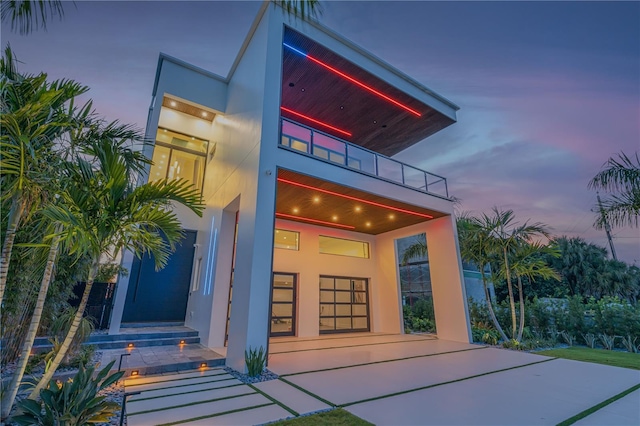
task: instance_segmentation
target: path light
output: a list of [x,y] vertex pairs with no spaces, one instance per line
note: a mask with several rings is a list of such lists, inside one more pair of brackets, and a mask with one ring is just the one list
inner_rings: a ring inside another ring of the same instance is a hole
[[185,340],[180,340],[179,344],[182,345],[186,344],[185,343]]
[[139,370],[132,370],[130,376],[138,376],[139,374]]
[[134,343],[130,343],[126,346],[129,348],[133,348],[134,347]]
[[200,368],[205,368],[207,367],[207,363],[204,363],[204,362],[200,364]]

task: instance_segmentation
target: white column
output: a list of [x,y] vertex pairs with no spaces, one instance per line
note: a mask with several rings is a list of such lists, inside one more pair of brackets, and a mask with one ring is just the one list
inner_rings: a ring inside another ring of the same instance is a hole
[[426,235],[436,322],[438,337],[442,339],[468,343],[471,341],[471,332],[469,323],[466,294],[461,260],[459,252],[457,232],[453,215],[431,220],[425,223]]

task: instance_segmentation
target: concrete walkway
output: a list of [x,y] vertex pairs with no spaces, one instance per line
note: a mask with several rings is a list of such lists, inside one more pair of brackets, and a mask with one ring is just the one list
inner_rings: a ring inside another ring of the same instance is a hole
[[[532,354],[438,340],[428,335],[399,335],[362,334],[311,339],[271,339],[269,369],[280,375],[280,379],[253,385],[242,384],[219,368],[196,372],[129,379],[125,383],[127,392],[141,391],[140,395],[130,397],[127,407],[129,425],[185,424],[190,425],[240,425],[259,424],[335,407],[342,407],[359,417],[377,425],[510,425],[557,424],[640,383],[640,371],[552,358]],[[581,420],[578,424],[640,425],[640,391],[636,391]]]

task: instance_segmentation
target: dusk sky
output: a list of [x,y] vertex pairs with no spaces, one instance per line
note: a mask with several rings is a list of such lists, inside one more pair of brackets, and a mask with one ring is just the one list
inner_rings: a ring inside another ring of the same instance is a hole
[[[551,226],[555,235],[579,236],[605,247],[605,233],[592,228],[596,195],[586,185],[609,157],[621,151],[631,155],[640,149],[640,2],[324,2],[321,22],[460,106],[457,123],[399,154],[397,159],[447,177],[450,193],[462,200],[461,210],[478,213],[496,206],[513,209],[521,220],[541,221]],[[113,2],[79,1],[67,4],[63,21],[52,20],[47,29],[24,37],[10,32],[8,24],[2,26],[2,44],[9,42],[22,65],[20,69],[27,72],[48,72],[51,78],[71,78],[89,86],[96,110],[108,119],[145,126],[159,52],[163,52],[225,77],[259,8],[260,2]],[[640,229],[624,228],[613,230],[619,259],[640,265]]]

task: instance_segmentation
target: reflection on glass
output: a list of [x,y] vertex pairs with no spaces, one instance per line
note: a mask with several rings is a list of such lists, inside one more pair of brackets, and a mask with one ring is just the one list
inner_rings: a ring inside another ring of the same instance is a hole
[[285,230],[283,229],[276,229],[274,237],[274,247],[280,249],[299,250],[299,232]]
[[150,182],[166,178],[171,179],[184,179],[190,182],[197,188],[201,190],[203,185],[206,155],[208,148],[208,141],[168,130],[159,127],[156,136],[156,142],[152,159],[153,164],[150,169],[149,178]]

